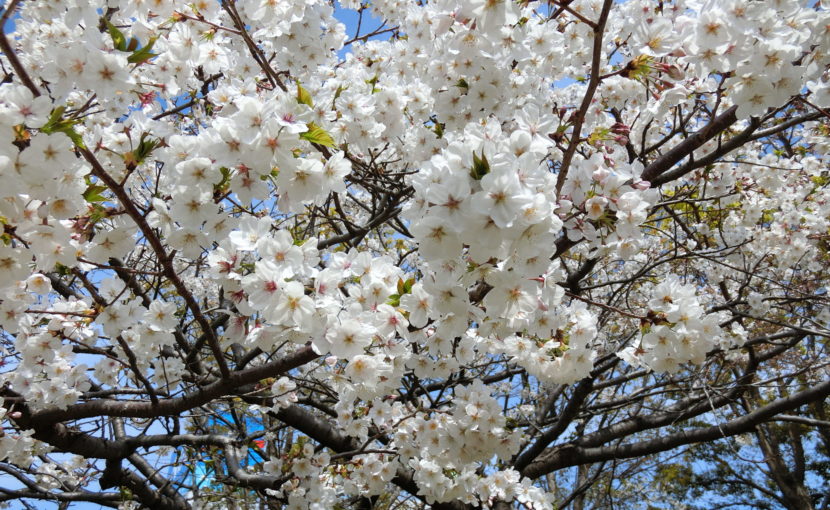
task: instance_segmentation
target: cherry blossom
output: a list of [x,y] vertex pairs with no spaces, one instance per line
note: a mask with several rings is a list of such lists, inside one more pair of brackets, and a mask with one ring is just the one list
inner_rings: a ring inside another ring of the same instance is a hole
[[[667,495],[656,466],[679,452],[786,421],[811,432],[826,419],[806,416],[830,394],[826,371],[830,124],[830,15],[825,2],[582,0],[567,2],[472,0],[342,2],[250,0],[60,2],[9,0],[2,13],[0,115],[0,479],[4,499],[91,503],[122,508],[323,508],[552,509],[594,497],[594,507],[627,506],[627,493]],[[767,484],[792,509],[815,503]],[[802,492],[823,475],[812,470],[799,481]]]

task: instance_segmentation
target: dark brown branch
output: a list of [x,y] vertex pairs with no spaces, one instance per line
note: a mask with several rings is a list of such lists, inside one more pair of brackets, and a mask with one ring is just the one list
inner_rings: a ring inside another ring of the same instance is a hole
[[158,405],[154,406],[146,402],[124,401],[99,401],[80,403],[64,409],[51,409],[34,413],[32,419],[39,423],[50,423],[99,416],[113,416],[147,418],[166,416],[173,416],[208,403],[213,400],[233,393],[236,388],[268,378],[276,377],[314,360],[319,357],[310,346],[306,346],[285,357],[275,361],[243,370],[231,372],[227,378],[219,379],[192,393],[180,398],[160,400]]
[[645,168],[641,176],[643,180],[652,182],[676,164],[688,156],[698,148],[737,122],[736,112],[738,106],[733,106],[713,119],[706,126],[677,145],[659,157]]
[[527,467],[522,474],[531,478],[536,478],[550,472],[566,467],[615,459],[633,458],[658,453],[689,444],[715,440],[752,431],[759,424],[774,419],[776,415],[794,410],[806,404],[823,400],[830,396],[830,381],[825,381],[793,395],[776,400],[736,419],[717,425],[681,431],[651,440],[605,447],[579,447],[574,444],[568,444],[558,448],[545,457]]
[[614,0],[605,0],[597,22],[593,26],[593,49],[590,78],[586,91],[579,109],[575,114],[572,135],[560,167],[556,185],[556,193],[558,197],[566,179],[571,162],[578,147],[581,137],[581,131],[584,120],[600,81],[600,67],[602,59],[602,45],[605,26]]
[[[279,410],[275,415],[281,421],[312,438],[316,441],[338,453],[353,451],[359,449],[361,445],[357,440],[343,435],[335,429],[333,425],[327,421],[312,414],[299,406],[294,405]],[[392,482],[400,488],[423,500],[423,496],[418,495],[419,491],[411,473],[403,468],[399,468]],[[433,510],[460,510],[468,507],[460,502],[452,502],[450,503],[437,503],[432,505]]]
[[0,27],[2,27],[3,35],[0,39],[0,48],[12,66],[21,81],[32,93],[34,97],[39,97],[41,94],[39,90],[20,61],[17,57],[14,50],[8,40],[5,33],[5,24],[13,14],[21,0],[11,0],[0,18]]
[[223,377],[228,377],[230,372],[217,337],[209,322],[202,313],[198,304],[190,291],[178,275],[173,265],[172,259],[165,249],[160,239],[149,225],[144,216],[132,201],[124,187],[109,175],[91,151],[86,148],[79,148],[78,150],[92,167],[92,173],[99,179],[111,190],[127,213],[139,228],[156,255],[165,275],[175,287],[178,294],[184,301],[201,329],[203,334],[207,335],[209,345]]
[[567,429],[579,412],[581,407],[593,389],[593,378],[586,378],[576,385],[573,392],[564,409],[552,427],[542,433],[538,439],[523,452],[520,454],[514,463],[514,468],[519,471],[523,469],[535,459],[555,440]]
[[272,86],[278,86],[282,91],[287,91],[287,87],[283,83],[276,72],[272,69],[267,59],[261,50],[251,38],[246,29],[245,24],[240,17],[237,11],[233,1],[222,0],[221,4],[230,17],[236,28],[240,33],[252,56],[262,69]]
[[98,493],[87,491],[51,492],[47,491],[23,490],[11,490],[0,487],[0,501],[7,501],[23,499],[30,499],[65,502],[88,502],[116,509],[123,500],[122,494],[116,493]]
[[691,161],[673,170],[665,172],[651,180],[651,186],[655,187],[665,183],[669,182],[689,173],[698,168],[704,167],[717,161],[717,160],[751,140],[753,133],[761,126],[761,121],[756,118],[752,118],[749,123],[749,126],[741,132],[720,145],[720,147],[711,153],[697,160]]

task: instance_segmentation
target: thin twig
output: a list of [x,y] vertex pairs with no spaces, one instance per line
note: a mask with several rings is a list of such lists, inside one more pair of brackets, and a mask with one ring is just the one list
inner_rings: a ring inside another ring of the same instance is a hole
[[605,0],[599,18],[594,27],[593,49],[590,78],[586,91],[579,109],[575,114],[572,135],[568,146],[563,157],[556,183],[556,193],[558,197],[566,180],[567,174],[581,137],[581,129],[586,115],[600,81],[600,68],[602,57],[602,45],[605,26],[614,0]]
[[0,18],[0,23],[2,23],[3,36],[0,39],[0,48],[25,86],[31,91],[34,97],[39,97],[41,93],[16,55],[5,33],[5,25],[11,15],[16,9],[21,0],[12,0]]

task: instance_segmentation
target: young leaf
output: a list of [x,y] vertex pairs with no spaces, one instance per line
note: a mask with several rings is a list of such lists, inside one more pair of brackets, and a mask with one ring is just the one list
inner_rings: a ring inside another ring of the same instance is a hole
[[433,130],[435,133],[437,138],[439,139],[443,138],[444,132],[444,124],[439,122],[435,122],[433,126]]
[[109,188],[105,186],[93,184],[90,184],[84,192],[83,197],[86,201],[90,203],[97,202],[102,202],[108,200],[101,194]]
[[126,167],[131,170],[135,168],[143,162],[152,152],[156,148],[160,145],[160,141],[157,139],[147,139],[149,135],[146,132],[142,134],[138,145],[135,149],[124,154],[123,157]]
[[371,85],[372,89],[371,88],[371,93],[374,94],[380,91],[380,90],[376,85],[377,83],[379,78],[379,74],[375,74],[372,79],[365,80],[365,83]]
[[106,18],[102,18],[113,41],[114,48],[121,51],[130,51],[126,48],[128,47],[126,38],[122,32]]
[[138,161],[143,162],[152,152],[156,148],[160,145],[160,141],[157,139],[148,139],[148,133],[142,133],[138,147],[134,151]]
[[300,138],[308,141],[312,143],[334,148],[336,147],[334,140],[324,129],[311,122],[307,124],[308,129],[309,130],[300,134]]
[[220,170],[222,177],[221,181],[213,186],[214,191],[223,191],[227,188],[230,183],[231,175],[231,171],[228,167],[222,166]]
[[400,306],[400,298],[401,298],[400,294],[392,294],[385,303],[391,306],[396,307]]
[[149,60],[158,55],[150,51],[158,38],[154,37],[149,40],[147,44],[141,48],[133,52],[127,59],[129,63],[135,64],[139,65]]
[[75,146],[81,149],[86,148],[82,136],[73,128],[74,124],[70,124],[58,130],[68,136]]
[[410,278],[405,281],[401,278],[399,278],[397,283],[397,287],[398,295],[402,296],[403,295],[411,293],[413,284],[414,286],[415,280],[412,278]]
[[59,133],[63,133],[69,137],[77,148],[85,148],[81,135],[74,130],[74,126],[79,122],[77,120],[67,119],[63,119],[62,116],[67,108],[63,106],[59,106],[52,111],[49,119],[45,125],[40,128],[40,131],[47,134]]
[[483,149],[481,155],[480,159],[473,151],[473,165],[470,172],[471,177],[476,180],[481,180],[484,176],[490,172],[489,162],[484,154]]
[[53,129],[55,125],[59,123],[66,109],[66,106],[60,106],[53,109],[47,122],[42,129]]
[[299,80],[297,80],[297,102],[300,104],[304,104],[312,108],[314,108],[312,98],[310,94],[306,89],[302,87]]

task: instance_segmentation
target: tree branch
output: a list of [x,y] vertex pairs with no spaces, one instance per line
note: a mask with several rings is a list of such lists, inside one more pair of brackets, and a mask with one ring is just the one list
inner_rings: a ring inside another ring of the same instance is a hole
[[774,419],[776,415],[794,410],[806,404],[822,400],[830,396],[830,381],[826,381],[787,397],[780,398],[741,417],[715,426],[698,428],[682,431],[651,440],[604,447],[580,447],[572,443],[561,446],[537,462],[530,464],[522,474],[531,478],[536,478],[550,472],[566,467],[615,459],[634,458],[670,450],[679,446],[706,441],[711,441],[752,431],[758,424]]

